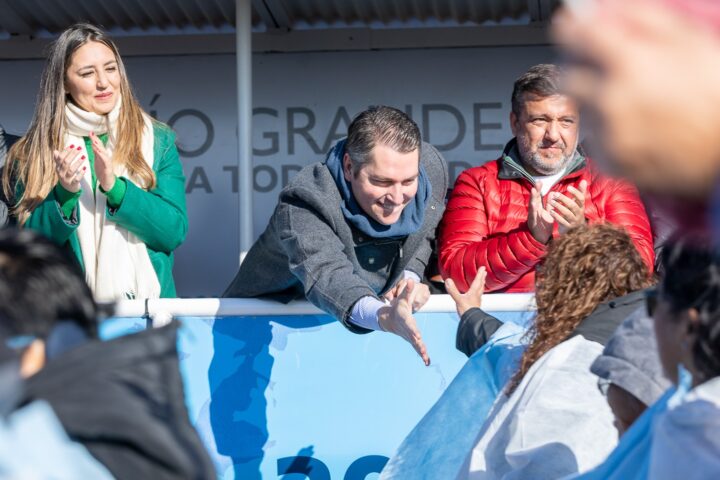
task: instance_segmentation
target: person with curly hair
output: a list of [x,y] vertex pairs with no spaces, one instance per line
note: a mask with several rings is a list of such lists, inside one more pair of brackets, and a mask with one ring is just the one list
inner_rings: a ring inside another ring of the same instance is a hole
[[644,289],[654,282],[630,237],[623,229],[605,224],[596,224],[572,229],[552,243],[536,277],[537,311],[531,327],[510,322],[504,323],[481,310],[486,272],[481,268],[467,292],[461,293],[451,278],[445,281],[463,323],[470,315],[501,326],[489,340],[461,348],[462,324],[458,332],[458,347],[471,357],[440,398],[402,443],[381,474],[381,480],[413,478],[511,478],[554,479],[593,468],[618,443],[613,414],[598,386],[598,378],[589,368],[620,323],[639,307],[644,307]]
[[629,235],[622,229],[606,224],[576,227],[552,244],[537,273],[536,284],[537,313],[524,337],[527,346],[516,371],[499,394],[460,473],[459,478],[557,478],[592,468],[605,458],[618,441],[613,416],[598,386],[598,378],[590,372],[590,365],[603,351],[603,339],[586,332],[597,332],[597,325],[591,325],[592,314],[604,303],[651,286],[652,279]]

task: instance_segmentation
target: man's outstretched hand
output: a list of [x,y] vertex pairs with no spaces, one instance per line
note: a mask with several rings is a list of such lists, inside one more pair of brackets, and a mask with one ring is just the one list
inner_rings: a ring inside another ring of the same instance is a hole
[[410,279],[406,282],[404,290],[400,291],[391,302],[388,306],[382,307],[378,313],[378,319],[381,330],[393,333],[401,337],[410,343],[423,360],[427,367],[430,363],[430,359],[413,315],[413,305],[416,296],[419,292],[418,286],[414,280]]
[[[412,305],[413,312],[416,312],[424,306],[430,298],[431,294],[429,287],[425,284],[416,282],[414,287],[415,293]],[[391,302],[405,290],[407,283],[409,279],[400,279],[389,291],[384,294],[382,298],[389,302]]]

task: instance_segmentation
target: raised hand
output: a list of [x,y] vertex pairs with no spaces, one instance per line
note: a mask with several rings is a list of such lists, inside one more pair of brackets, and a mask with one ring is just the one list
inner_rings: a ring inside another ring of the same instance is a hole
[[61,151],[53,150],[53,157],[60,184],[68,191],[74,193],[80,191],[80,182],[84,173],[88,169],[83,164],[85,160],[85,155],[78,155],[82,149],[80,146],[71,145]]
[[465,312],[473,308],[480,308],[482,303],[482,297],[484,290],[487,273],[485,267],[480,267],[470,287],[466,293],[462,294],[460,292],[452,279],[448,278],[445,282],[446,289],[456,304],[458,315],[462,317]]
[[550,205],[552,209],[551,214],[558,223],[560,233],[564,233],[568,230],[586,223],[585,212],[585,201],[587,193],[587,181],[583,180],[580,184],[580,190],[570,185],[568,192],[572,198],[570,198],[560,193],[551,193],[550,201]]
[[381,308],[378,315],[379,324],[382,330],[388,332],[393,333],[401,337],[411,344],[414,349],[421,357],[427,367],[430,363],[430,359],[413,315],[412,306],[415,300],[417,293],[416,283],[413,279],[408,279],[405,284],[405,288],[400,293],[389,305]]
[[106,192],[113,188],[116,178],[113,169],[113,163],[111,155],[104,146],[101,140],[91,131],[90,137],[94,154],[94,167],[96,175],[102,189]]
[[555,219],[551,214],[549,209],[545,208],[541,194],[542,182],[537,182],[536,186],[532,188],[529,205],[527,222],[530,232],[537,241],[544,244],[548,243],[552,235]]

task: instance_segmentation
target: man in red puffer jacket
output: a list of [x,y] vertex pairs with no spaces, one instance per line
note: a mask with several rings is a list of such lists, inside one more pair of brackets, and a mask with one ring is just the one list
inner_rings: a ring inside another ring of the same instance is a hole
[[515,82],[512,98],[511,127],[515,138],[509,142],[498,160],[465,171],[457,179],[440,226],[439,243],[439,263],[443,278],[451,278],[462,292],[467,290],[481,267],[487,268],[486,292],[529,292],[534,290],[535,268],[541,260],[550,241],[568,229],[586,223],[609,223],[625,227],[652,273],[654,258],[652,233],[645,209],[634,186],[624,181],[608,177],[599,172],[578,146],[579,110],[574,99],[560,93],[560,69],[554,65],[545,64],[533,67]]

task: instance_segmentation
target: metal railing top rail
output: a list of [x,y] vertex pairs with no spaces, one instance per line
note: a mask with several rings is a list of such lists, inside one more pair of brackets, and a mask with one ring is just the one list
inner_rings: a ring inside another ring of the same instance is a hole
[[[153,316],[160,315],[178,317],[196,316],[201,317],[257,316],[291,316],[324,315],[323,311],[306,301],[293,301],[287,304],[269,300],[258,299],[208,298],[179,298],[175,299],[125,300],[116,303],[115,317],[141,317],[147,314]],[[492,312],[513,311],[528,311],[534,309],[534,296],[530,294],[485,294],[482,300],[482,308]],[[450,313],[456,311],[455,304],[449,295],[432,295],[426,305],[421,309],[419,313]]]

